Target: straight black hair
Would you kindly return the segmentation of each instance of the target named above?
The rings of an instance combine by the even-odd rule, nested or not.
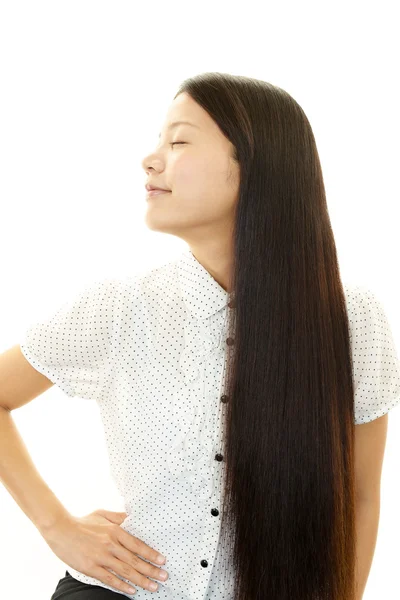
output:
[[[222,73],[206,73],[184,80],[176,96],[185,91],[209,114],[235,148],[232,159],[240,165],[239,199],[235,208],[232,294],[236,308],[229,311],[229,329],[235,343],[228,350],[230,357],[224,388],[228,398],[224,436],[225,481],[220,540],[230,549],[235,570],[235,600],[355,600],[354,392],[349,326],[344,289],[341,280],[334,237],[328,212],[322,172],[312,128],[302,108],[286,91],[265,81]]]

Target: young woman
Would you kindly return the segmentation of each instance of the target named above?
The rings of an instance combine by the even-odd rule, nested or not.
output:
[[[157,581],[159,600],[361,600],[371,563],[379,516],[379,488],[389,409],[400,403],[400,368],[390,327],[382,303],[368,287],[342,282],[315,139],[305,112],[287,92],[264,81],[221,73],[205,73],[184,81],[170,107],[155,150],[143,160],[147,186],[160,189],[147,195],[146,224],[150,229],[180,237],[189,247],[176,258],[150,270],[121,279],[95,282],[46,321],[32,325],[21,345],[0,356],[3,408],[10,411],[56,383],[67,395],[96,400],[102,416],[113,475],[126,504],[126,514],[98,510],[83,518],[70,515],[50,493],[40,496],[33,483],[20,494],[6,465],[1,466],[1,477],[52,549],[68,567],[51,600],[132,597],[127,585],[134,584],[136,598],[150,598],[150,583]],[[9,384],[17,368],[30,376],[30,387],[22,392]],[[14,438],[15,462],[24,458]],[[167,557],[162,569],[157,562],[158,552]]]

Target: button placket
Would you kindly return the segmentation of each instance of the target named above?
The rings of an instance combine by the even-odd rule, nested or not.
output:
[[[218,465],[215,459],[216,454],[214,449],[221,447],[222,441],[222,410],[218,410],[217,423],[215,430],[214,441],[213,445],[214,453],[212,463],[212,475],[214,483],[214,493],[208,504],[205,508],[205,518],[210,519],[208,528],[205,528],[202,545],[203,549],[203,555],[200,559],[200,577],[204,572],[204,587],[208,587],[215,558],[217,551],[220,535],[221,519],[218,518],[220,513],[219,508],[221,500],[221,488],[223,477],[222,465]],[[219,393],[217,398],[228,397],[220,392],[224,380],[226,361],[226,348],[221,347],[219,377]]]

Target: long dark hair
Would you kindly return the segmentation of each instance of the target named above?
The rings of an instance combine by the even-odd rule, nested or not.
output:
[[[230,358],[224,390],[227,397],[223,458],[226,462],[221,538],[223,544],[231,545],[235,575],[235,600],[354,600],[355,586],[354,398],[351,350],[346,302],[328,210],[321,166],[311,126],[302,108],[286,91],[265,81],[222,73],[206,73],[184,80],[176,96],[185,91],[207,112],[234,146],[233,160],[240,165],[240,186],[234,221],[232,289],[235,308],[229,311],[229,332],[235,343],[227,349]]]

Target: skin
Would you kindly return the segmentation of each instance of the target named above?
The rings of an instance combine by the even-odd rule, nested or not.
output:
[[[164,125],[160,135],[159,142],[154,151],[143,159],[142,164],[147,176],[146,181],[155,186],[171,190],[168,194],[147,197],[147,209],[144,221],[149,229],[174,235],[186,241],[195,257],[225,291],[231,292],[230,279],[232,256],[232,235],[234,219],[234,209],[238,199],[240,170],[238,164],[232,159],[233,146],[206,111],[186,93],[182,93],[174,99],[168,110]],[[184,124],[169,129],[169,125],[178,120],[188,120],[197,127]],[[172,146],[171,142],[186,142]]]

